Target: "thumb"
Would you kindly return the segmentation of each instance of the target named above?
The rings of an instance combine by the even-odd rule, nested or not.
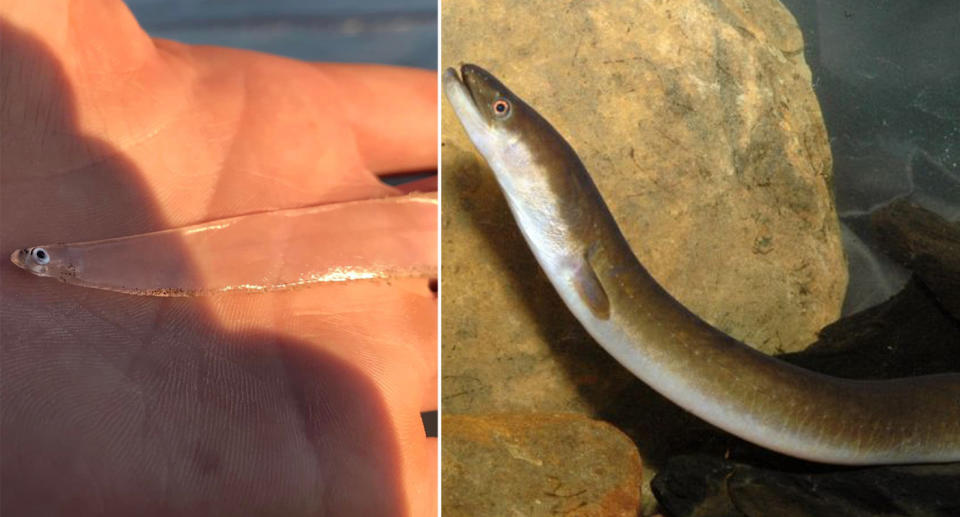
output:
[[[55,56],[60,57],[67,75],[92,77],[105,76],[115,81],[116,74],[135,69],[155,52],[151,39],[141,28],[132,14],[121,0],[50,0],[39,2],[35,0],[5,0],[0,6],[0,16],[7,22],[46,44]]]

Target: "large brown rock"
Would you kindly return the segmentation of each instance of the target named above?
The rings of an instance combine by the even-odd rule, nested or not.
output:
[[[466,415],[444,416],[442,422],[442,497],[443,515],[476,517],[568,515],[606,517],[636,517],[640,505],[641,465],[636,448],[630,439],[611,425],[573,414],[530,413],[506,415]]]
[[[766,351],[793,351],[813,341],[817,330],[838,317],[847,278],[830,186],[831,162],[824,126],[802,55],[803,42],[792,16],[776,2],[720,2],[587,2],[450,0],[443,2],[443,66],[472,62],[488,68],[554,123],[576,149],[593,176],[636,253],[658,279],[685,304],[718,327]],[[581,373],[579,351],[564,361],[568,346],[591,347],[553,294],[519,236],[491,176],[471,146],[446,101],[443,108],[443,324],[445,388],[452,387],[448,410],[458,411],[475,407],[568,409],[575,407],[580,378],[592,379],[599,370],[591,359]],[[572,371],[558,378],[566,361]]]

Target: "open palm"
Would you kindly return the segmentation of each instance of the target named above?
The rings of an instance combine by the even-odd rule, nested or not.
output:
[[[424,515],[436,512],[436,444],[425,437],[418,413],[436,408],[436,302],[425,280],[316,287],[268,294],[183,298],[137,297],[70,286],[28,275],[5,262],[0,268],[0,475],[0,514],[244,515]],[[80,241],[141,233],[258,211],[396,194],[375,177],[380,173],[431,168],[436,162],[436,76],[432,73],[384,67],[310,64],[247,52],[150,40],[119,1],[26,2],[4,2],[0,17],[0,252],[48,242]]]

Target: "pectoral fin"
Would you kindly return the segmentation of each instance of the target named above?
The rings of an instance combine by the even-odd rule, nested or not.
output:
[[[587,306],[596,318],[604,320],[609,319],[610,313],[610,303],[608,297],[595,272],[589,261],[589,252],[587,252],[574,273],[574,283],[575,289],[581,299]]]

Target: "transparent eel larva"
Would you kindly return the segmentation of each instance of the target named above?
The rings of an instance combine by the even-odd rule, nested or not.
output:
[[[96,241],[38,246],[16,250],[10,257],[14,264],[38,276],[55,278],[65,283],[138,295],[163,296],[192,296],[232,291],[254,292],[286,289],[324,282],[421,277],[437,277],[437,194],[415,193],[409,195],[282,210],[228,218],[181,228]]]

